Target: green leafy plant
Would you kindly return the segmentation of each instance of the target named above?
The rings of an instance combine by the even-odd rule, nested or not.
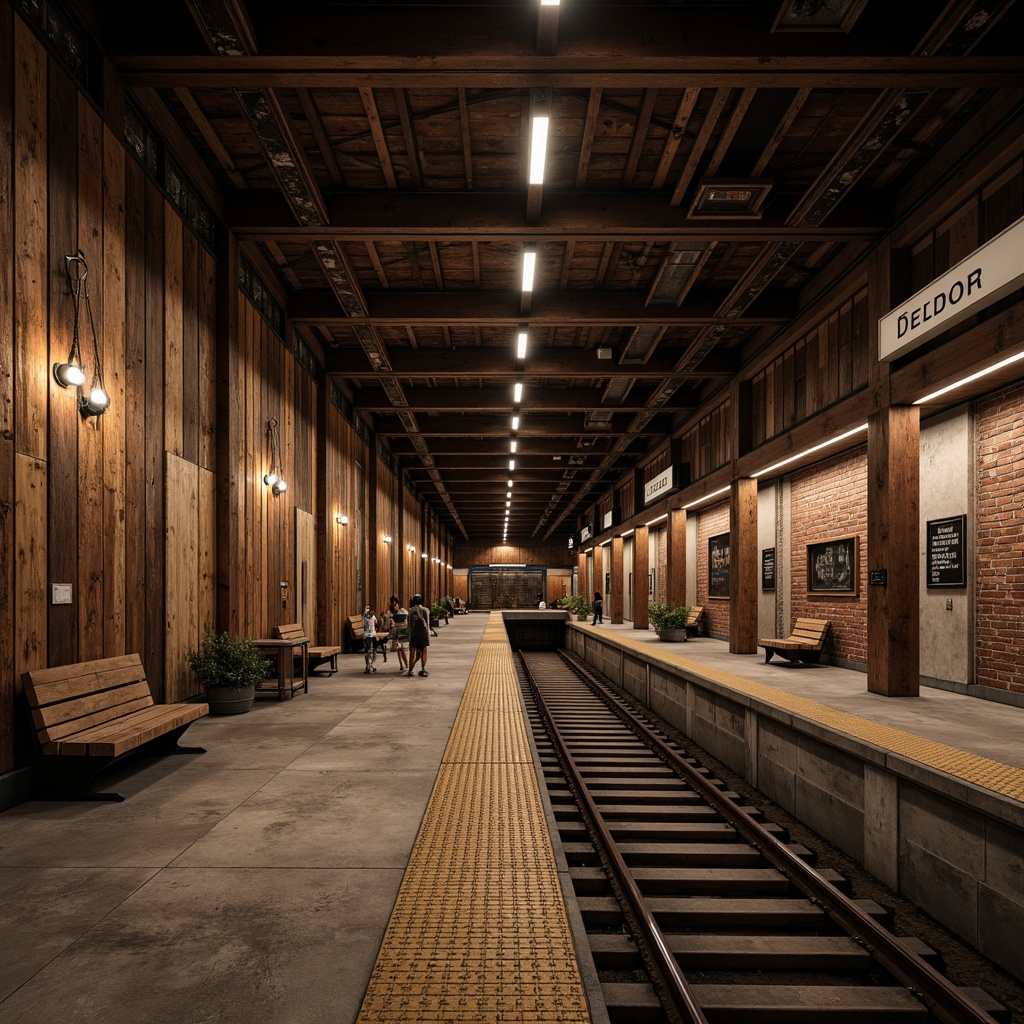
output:
[[[664,630],[684,629],[690,612],[690,606],[670,607],[667,603],[655,601],[648,604],[648,614],[650,623],[658,633]]]
[[[436,625],[443,619],[447,624],[449,613],[447,607],[441,599],[432,603],[429,608],[432,624]]]
[[[200,649],[189,651],[186,656],[190,667],[198,679],[207,689],[239,687],[257,685],[267,677],[267,659],[250,638],[233,638],[226,632],[218,634],[206,630]]]
[[[581,593],[561,598],[561,605],[571,613],[578,616],[586,616],[592,614],[592,607],[586,597]]]

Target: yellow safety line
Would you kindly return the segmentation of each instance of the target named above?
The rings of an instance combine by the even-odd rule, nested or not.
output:
[[[520,709],[514,665],[501,614],[490,614],[358,1018],[359,1024],[500,1024],[587,1024],[590,1020],[565,910],[525,726]]]
[[[652,651],[650,644],[626,634],[611,635],[593,630],[603,640],[621,644],[650,657],[676,666],[843,733],[869,742],[933,768],[1015,800],[1024,801],[1024,769],[1010,765],[838,709],[806,697],[790,693],[743,677],[719,668],[694,661],[670,652]]]

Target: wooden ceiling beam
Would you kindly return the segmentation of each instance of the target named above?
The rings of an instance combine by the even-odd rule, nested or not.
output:
[[[507,418],[488,415],[458,414],[442,415],[420,417],[420,432],[424,438],[446,437],[458,434],[487,437],[496,436],[508,440],[509,422]],[[600,438],[607,434],[585,431],[583,413],[561,414],[554,413],[523,415],[519,434],[524,435],[580,437],[586,434]],[[379,437],[390,439],[405,439],[405,429],[394,415],[379,414],[374,417],[374,432]],[[665,413],[652,420],[645,432],[645,436],[664,437],[669,431],[671,413]],[[626,429],[630,413],[613,415],[610,435],[618,432],[617,428]]]
[[[512,388],[422,388],[408,388],[406,410],[415,414],[438,412],[446,414],[458,411],[512,415]],[[638,394],[639,389],[634,389],[627,403],[611,407],[601,403],[600,392],[551,387],[542,389],[526,389],[522,406],[525,416],[536,410],[544,412],[565,411],[586,411],[639,412],[646,409],[645,395]],[[394,408],[383,385],[354,388],[353,405],[359,411],[388,413]],[[698,404],[698,396],[679,388],[665,408],[675,411],[693,410]]]

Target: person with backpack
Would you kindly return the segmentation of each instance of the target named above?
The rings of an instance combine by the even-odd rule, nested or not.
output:
[[[422,664],[418,674],[422,677],[429,676],[426,668],[427,658],[427,653],[430,643],[430,615],[429,610],[424,604],[422,595],[416,593],[412,598],[409,610],[409,664],[408,675],[411,676],[418,660]]]
[[[592,625],[603,624],[603,599],[600,592],[595,592],[593,606],[593,618]]]

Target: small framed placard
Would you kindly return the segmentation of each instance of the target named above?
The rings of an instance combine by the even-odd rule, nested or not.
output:
[[[776,549],[773,547],[762,549],[761,555],[762,559],[761,572],[761,587],[762,591],[770,592],[776,590]]]
[[[708,597],[713,598],[728,598],[730,582],[729,574],[730,564],[730,535],[726,533],[709,538],[708,575]]]
[[[966,588],[966,514],[928,521],[926,525],[927,547],[926,572],[926,587],[931,588]]]
[[[832,594],[856,596],[858,589],[858,538],[854,536],[825,541],[807,545],[807,590],[809,594]]]

